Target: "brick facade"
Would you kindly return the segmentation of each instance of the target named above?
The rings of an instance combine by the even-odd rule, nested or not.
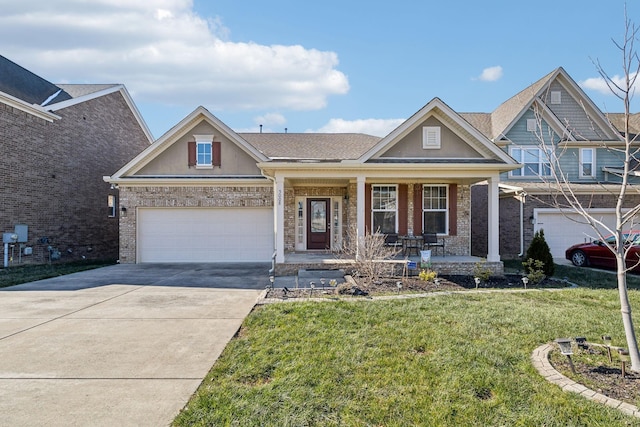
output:
[[[239,208],[246,207],[273,207],[273,185],[267,184],[263,186],[183,186],[120,186],[120,205],[126,207],[126,213],[121,211],[120,224],[120,252],[119,259],[121,263],[136,263],[136,210],[140,207],[231,207]]]
[[[499,242],[500,254],[503,259],[516,259],[520,253],[520,202],[513,197],[501,197],[499,204],[500,237]],[[472,189],[472,255],[479,256],[486,256],[487,250],[487,185],[475,185]],[[523,207],[524,239],[524,250],[525,254],[534,234],[534,226],[531,220],[535,209],[554,207],[553,195],[528,195]],[[616,195],[595,194],[591,195],[586,194],[579,197],[584,205],[593,208],[615,208]],[[631,195],[626,196],[625,207],[629,208],[640,204],[640,195]]]
[[[27,246],[33,248],[33,255],[22,256],[22,263],[43,263],[49,260],[48,245],[60,251],[62,262],[84,257],[96,259],[116,259],[118,252],[118,218],[108,218],[107,194],[118,194],[101,177],[113,173],[150,144],[120,92],[111,94],[68,107],[55,112],[61,119],[49,122],[0,103],[0,173],[1,179],[0,232],[12,232],[16,224],[26,224],[29,228]],[[19,244],[14,249],[14,263],[18,262]]]

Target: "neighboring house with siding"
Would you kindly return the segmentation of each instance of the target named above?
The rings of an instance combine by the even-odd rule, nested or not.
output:
[[[522,164],[521,168],[502,173],[500,177],[500,254],[507,258],[514,258],[525,252],[535,232],[543,229],[554,257],[563,257],[565,249],[571,245],[593,238],[595,234],[591,227],[583,222],[579,216],[558,209],[558,204],[566,205],[555,184],[554,173],[548,155],[558,158],[560,170],[582,202],[596,218],[610,225],[615,225],[614,209],[620,180],[618,173],[623,161],[616,149],[622,147],[623,140],[620,131],[620,114],[605,116],[562,67],[558,68],[503,103],[492,113],[460,114],[507,154]],[[488,237],[485,226],[487,219],[483,214],[487,190],[486,186],[476,185],[472,190],[473,233],[472,254],[479,255],[486,253]],[[631,190],[627,199],[627,206],[633,206],[640,202],[637,191]],[[633,172],[632,182],[638,182],[637,173]],[[634,115],[632,125],[638,121]]]
[[[236,133],[203,107],[199,107],[122,168],[104,180],[119,188],[121,199],[120,240],[120,261],[124,263],[162,262],[213,262],[236,261],[269,262],[275,250],[275,260],[279,267],[295,252],[338,250],[352,226],[361,234],[374,232],[406,234],[433,231],[446,240],[446,255],[468,256],[471,252],[471,185],[483,181],[490,182],[484,204],[488,217],[486,234],[493,237],[488,240],[487,261],[499,264],[498,237],[498,183],[501,175],[519,166],[513,159],[438,98],[434,99],[384,138],[360,134],[340,134]]]
[[[102,176],[117,169],[151,144],[152,136],[125,87],[119,84],[93,85],[53,84],[0,55],[0,183],[0,231],[12,233],[18,229],[27,233],[19,241],[9,246],[10,266],[23,262],[45,263],[52,259],[71,260],[85,258],[118,258],[118,192],[103,183]]]

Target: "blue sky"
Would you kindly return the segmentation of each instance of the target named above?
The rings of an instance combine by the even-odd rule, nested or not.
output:
[[[362,132],[383,136],[436,96],[458,112],[487,112],[560,65],[564,67],[603,111],[622,111],[622,102],[598,89],[598,75],[592,60],[598,60],[611,75],[621,74],[621,56],[611,39],[622,40],[624,25],[624,2],[620,0],[502,1],[378,1],[356,2],[328,0],[321,2],[233,0],[91,0],[0,0],[0,20],[1,54],[54,83],[125,83],[155,137],[160,136],[201,104],[236,131],[256,131],[261,123],[268,132]],[[628,3],[628,18],[640,24],[640,5]]]

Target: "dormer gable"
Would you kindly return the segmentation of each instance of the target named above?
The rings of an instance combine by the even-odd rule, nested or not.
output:
[[[265,156],[203,107],[199,107],[190,114],[112,176],[114,179],[130,177],[168,176],[177,177],[200,176],[260,176],[260,170],[255,164],[269,159]]]
[[[476,129],[438,98],[435,98],[364,154],[359,160],[363,162],[396,161],[439,161],[450,160],[454,162],[485,161],[513,163],[513,160],[497,147]]]

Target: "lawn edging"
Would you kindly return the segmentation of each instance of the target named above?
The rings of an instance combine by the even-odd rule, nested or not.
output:
[[[549,360],[549,353],[554,347],[552,343],[547,343],[536,348],[533,352],[531,358],[533,365],[540,374],[548,381],[559,386],[564,391],[577,393],[590,400],[601,403],[618,410],[626,414],[640,418],[640,408],[622,401],[608,397],[600,393],[594,391],[572,380],[558,372],[551,364]]]

